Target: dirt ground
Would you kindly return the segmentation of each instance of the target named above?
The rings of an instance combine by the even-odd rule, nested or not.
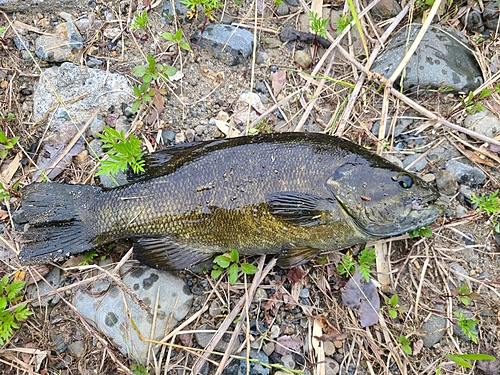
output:
[[[381,296],[399,296],[397,318],[391,318],[386,301],[381,297],[380,324],[367,328],[361,328],[355,312],[343,306],[340,293],[347,280],[338,274],[337,265],[343,254],[329,254],[326,259],[311,262],[293,271],[286,271],[275,267],[264,271],[265,276],[241,279],[232,287],[225,277],[215,281],[207,274],[181,272],[195,295],[195,303],[183,329],[189,333],[178,334],[173,346],[165,346],[158,358],[147,365],[150,374],[190,374],[196,371],[200,354],[189,349],[199,347],[192,334],[204,324],[219,327],[227,322],[234,307],[246,296],[265,295],[248,305],[248,320],[229,325],[228,332],[241,330],[243,354],[251,342],[278,344],[284,335],[290,337],[297,373],[321,374],[325,369],[325,341],[335,347],[327,356],[339,362],[342,374],[466,374],[478,373],[500,374],[498,362],[475,363],[473,369],[457,366],[446,354],[487,353],[500,356],[500,255],[499,238],[488,215],[476,211],[461,193],[451,198],[447,215],[432,226],[433,237],[409,239],[408,235],[375,243],[378,259],[374,277],[379,283]],[[191,50],[179,52],[176,46],[161,37],[162,32],[175,32],[176,27],[161,22],[161,4],[150,9],[147,29],[133,31],[128,28],[135,10],[148,6],[149,2],[131,5],[128,1],[96,2],[93,9],[89,6],[99,31],[115,26],[123,30],[112,49],[103,33],[92,28],[84,35],[87,53],[105,63],[99,68],[126,75],[135,86],[141,82],[130,73],[134,66],[144,64],[147,53],[155,56],[157,62],[173,66],[184,74],[182,80],[158,83],[164,102],[145,103],[131,120],[133,132],[148,150],[161,148],[160,136],[170,129],[181,140],[205,140],[225,137],[229,130],[213,120],[248,111],[248,106],[238,101],[240,95],[253,86],[267,87],[264,116],[251,123],[229,122],[231,135],[245,131],[310,131],[342,136],[375,151],[383,149],[393,154],[395,140],[391,134],[383,141],[371,131],[373,124],[383,116],[402,116],[412,104],[381,88],[380,77],[363,77],[354,63],[367,64],[363,49],[351,51],[351,61],[325,51],[303,42],[281,43],[278,31],[285,26],[304,31],[304,1],[284,16],[277,16],[275,3],[256,1],[259,6],[267,5],[266,13],[254,15],[254,3],[243,0],[226,2],[223,12],[216,9],[214,23],[224,15],[233,17],[234,22],[256,34],[258,52],[267,54],[268,60],[259,64],[250,57],[235,63],[231,55],[214,56],[191,42]],[[73,265],[62,264],[68,284],[58,291],[63,298],[56,305],[45,308],[30,307],[34,314],[20,324],[11,340],[0,349],[0,374],[143,374],[134,359],[124,357],[80,318],[71,305],[72,284],[81,283],[95,275],[92,270],[66,270]],[[19,250],[19,233],[13,228],[12,215],[20,201],[20,192],[32,173],[28,155],[46,135],[47,121],[34,123],[32,115],[32,92],[41,70],[51,64],[23,59],[13,42],[14,29],[8,26],[16,20],[32,27],[25,35],[31,42],[54,23],[62,22],[57,12],[44,14],[33,9],[26,13],[2,14],[0,24],[6,31],[0,41],[1,114],[14,113],[15,121],[2,121],[2,131],[19,137],[19,141],[0,167],[5,171],[18,151],[23,154],[18,168],[7,184],[11,199],[2,206],[3,242]],[[459,125],[467,114],[458,96],[436,94],[415,100],[432,114],[412,109],[418,125],[428,125],[421,136],[426,144],[437,140],[458,145],[467,157],[487,174],[485,184],[471,188],[478,195],[499,189],[498,161],[476,152],[484,142],[469,138],[435,121],[440,117]],[[76,183],[100,183],[94,176],[97,160],[83,154],[57,181]],[[423,325],[436,312],[437,306],[443,306],[439,314],[448,320],[445,336],[431,348],[422,347]],[[466,309],[477,321],[477,343],[465,340],[453,333],[454,312]],[[487,68],[498,53],[500,42],[498,34],[492,33],[488,40],[475,44],[486,79],[493,75]],[[29,280],[34,273],[29,267],[22,267],[12,253],[3,256],[0,273]],[[455,2],[438,13],[440,23],[460,28],[458,11],[467,8],[467,2]],[[383,24],[363,16],[369,52],[374,50]],[[300,67],[293,58],[298,46],[316,57],[310,68]],[[203,24],[203,15],[194,22],[177,24],[187,39]],[[483,106],[499,114],[500,96],[494,93],[481,100]],[[397,28],[421,16],[426,7],[414,4]],[[75,357],[59,347],[59,341],[83,343],[84,347]],[[228,359],[212,354],[208,374],[215,373],[220,363],[227,364]],[[286,71],[286,79],[276,96],[272,95],[274,86],[279,84],[275,71]],[[110,259],[118,263],[127,249],[126,244],[119,244]],[[465,306],[457,289],[465,283],[471,303]],[[440,167],[429,162],[421,174],[435,174]],[[348,103],[352,87],[359,82],[362,88],[353,101]],[[328,16],[329,9],[344,10],[344,3],[324,4]],[[454,263],[468,271],[466,276],[456,277]],[[401,339],[405,336],[413,353],[404,352]],[[274,352],[269,361],[279,363],[282,353]],[[263,322],[263,329],[249,327],[255,320]],[[478,33],[464,31],[472,42],[477,39]],[[497,89],[499,81],[489,80],[487,88]],[[466,214],[458,217],[456,206],[464,207]],[[271,333],[274,326],[279,327],[280,334],[277,338]],[[272,366],[271,373],[278,374],[283,368]],[[211,314],[208,307],[220,309],[219,314]],[[416,153],[414,148],[407,148],[402,154]],[[306,299],[299,295],[304,288],[308,291]],[[53,266],[36,269],[43,274]],[[338,37],[334,30],[328,29],[332,38]],[[81,11],[74,18],[89,16]],[[248,259],[257,265],[260,259]]]

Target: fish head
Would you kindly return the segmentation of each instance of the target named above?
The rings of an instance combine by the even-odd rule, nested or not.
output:
[[[327,185],[344,211],[353,221],[361,231],[376,237],[387,237],[401,234],[430,224],[443,214],[444,208],[434,202],[441,196],[435,188],[420,178],[389,163],[370,164],[366,163],[348,163],[337,169],[327,181]]]

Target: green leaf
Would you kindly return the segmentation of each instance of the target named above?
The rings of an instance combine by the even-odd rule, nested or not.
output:
[[[234,285],[236,283],[238,276],[238,265],[235,263],[234,263],[230,266],[229,271],[229,281],[231,285]]]
[[[238,261],[239,263],[239,254],[237,250],[235,249],[234,248],[231,252],[230,257],[231,262],[237,263]]]
[[[222,274],[223,270],[222,268],[218,268],[216,269],[214,268],[211,272],[211,274],[212,278],[217,279]]]
[[[256,273],[258,270],[259,269],[255,266],[251,264],[246,263],[242,263],[241,266],[241,268],[242,272],[248,275],[252,275]]]
[[[454,362],[458,365],[467,368],[472,368],[472,365],[464,359],[459,355],[449,354],[444,355],[450,360]]]
[[[397,306],[398,302],[399,302],[399,298],[397,294],[394,294],[390,299],[390,305],[394,307]]]
[[[396,309],[389,308],[388,313],[389,311],[389,315],[392,317],[390,318],[396,319],[398,314]]]
[[[231,263],[231,259],[226,256],[222,255],[221,255],[214,258],[214,262],[220,266],[220,267],[225,268],[229,267],[230,263]]]
[[[173,42],[175,41],[175,37],[172,33],[166,32],[165,32],[161,34],[162,37],[167,40]]]

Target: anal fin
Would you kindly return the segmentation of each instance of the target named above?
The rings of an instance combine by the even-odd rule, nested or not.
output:
[[[136,259],[147,266],[169,270],[180,270],[185,269],[202,262],[212,257],[212,254],[203,252],[200,250],[178,242],[169,237],[155,237],[151,238],[140,238],[134,242],[134,252]]]
[[[278,266],[282,268],[292,268],[306,263],[312,259],[316,256],[321,253],[321,250],[315,248],[305,247],[298,247],[290,243],[287,243],[283,245],[277,261]]]

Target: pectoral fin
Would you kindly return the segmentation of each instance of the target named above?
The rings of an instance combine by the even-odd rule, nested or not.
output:
[[[200,250],[178,242],[169,237],[159,237],[155,238],[141,238],[134,242],[134,254],[139,261],[147,266],[169,270],[180,270],[185,269],[211,258],[212,254],[205,253]]]
[[[307,247],[297,247],[291,243],[287,243],[283,245],[277,261],[278,266],[282,268],[292,268],[306,263],[322,252],[318,249]]]
[[[283,220],[295,225],[304,226],[312,226],[326,224],[327,211],[333,211],[336,203],[314,195],[295,192],[280,192],[267,195],[268,208],[271,214],[276,216]]]

